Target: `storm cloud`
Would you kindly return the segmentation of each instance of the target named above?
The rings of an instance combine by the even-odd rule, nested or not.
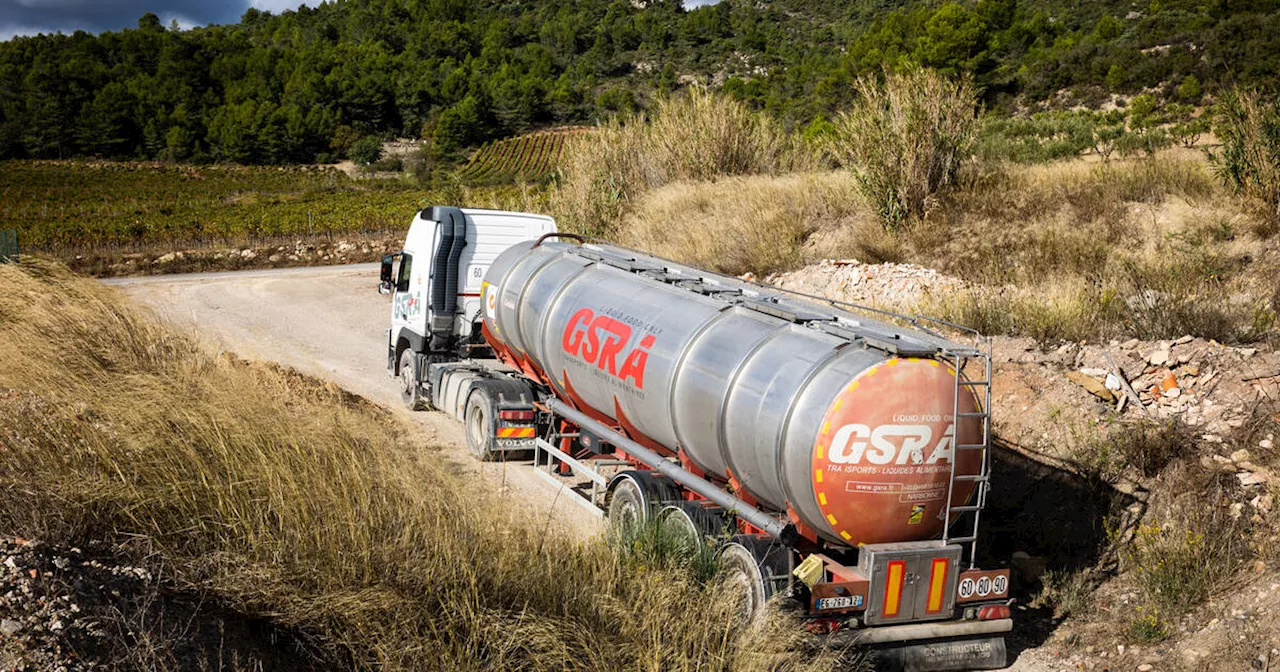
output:
[[[183,27],[235,22],[250,6],[276,13],[289,9],[296,9],[300,4],[317,5],[321,0],[0,0],[0,41],[17,35],[60,32],[68,34],[80,29],[91,33],[135,27],[140,16],[147,12],[155,13],[166,26],[174,19]]]

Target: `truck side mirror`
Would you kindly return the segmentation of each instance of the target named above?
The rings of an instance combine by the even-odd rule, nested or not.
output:
[[[390,294],[392,289],[393,284],[392,280],[393,276],[393,265],[396,255],[393,254],[383,255],[381,262],[379,290],[380,294]]]

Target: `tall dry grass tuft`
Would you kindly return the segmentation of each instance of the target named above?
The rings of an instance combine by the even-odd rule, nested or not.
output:
[[[0,497],[0,531],[72,546],[101,541],[165,566],[175,582],[211,593],[220,603],[297,629],[366,666],[390,669],[665,670],[740,669],[831,670],[838,662],[832,653],[806,651],[800,630],[780,617],[764,625],[764,633],[733,629],[733,606],[716,583],[701,585],[687,574],[627,563],[601,541],[581,542],[548,533],[514,502],[487,495],[446,472],[432,448],[406,444],[392,416],[354,396],[283,369],[211,355],[121,300],[114,291],[44,262],[0,266]]]
[[[1211,162],[1220,176],[1234,189],[1256,199],[1263,203],[1273,223],[1280,222],[1280,107],[1273,97],[1237,87],[1225,92],[1216,110],[1214,132],[1222,144],[1221,151],[1209,154]]]
[[[859,96],[851,108],[837,117],[830,152],[855,170],[861,192],[878,212],[887,228],[896,230],[909,220],[921,218],[936,205],[937,199],[951,184],[962,161],[966,159],[975,140],[978,124],[976,116],[977,95],[969,79],[953,81],[932,70],[918,68],[900,72],[886,72],[882,82],[873,76],[862,76],[856,84]]]
[[[650,115],[623,121],[614,120],[598,132],[579,136],[567,150],[560,183],[551,201],[552,210],[563,227],[588,234],[607,237],[633,201],[642,193],[678,181],[714,180],[735,175],[772,174],[809,167],[813,160],[796,139],[765,114],[754,112],[741,103],[701,88],[693,88],[684,96],[659,99]]]
[[[663,187],[641,196],[632,212],[626,215],[615,236],[619,243],[710,270],[737,275],[749,272],[760,275],[788,270],[825,257],[855,255],[867,259],[868,246],[888,235],[854,236],[858,223],[872,218],[851,188],[849,176],[841,173],[800,173],[778,177],[756,176],[726,178],[711,184],[682,182]],[[811,243],[820,232],[826,234],[821,250],[811,249]]]

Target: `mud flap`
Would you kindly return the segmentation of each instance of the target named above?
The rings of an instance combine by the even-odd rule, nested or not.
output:
[[[898,672],[930,672],[1001,669],[1006,667],[1007,652],[1004,637],[964,638],[927,640],[905,644],[873,649],[879,663],[877,669]]]

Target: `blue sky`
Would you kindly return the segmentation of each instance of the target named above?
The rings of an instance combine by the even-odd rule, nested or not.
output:
[[[140,16],[149,11],[156,13],[165,25],[175,18],[184,27],[237,21],[246,9],[252,6],[275,13],[296,8],[302,4],[316,6],[321,0],[219,0],[0,0],[0,41],[16,35],[59,32],[71,33],[77,30],[96,32],[135,27]]]
[[[155,12],[166,26],[175,19],[184,27],[235,22],[249,6],[275,13],[296,8],[302,4],[315,6],[323,0],[0,0],[0,41],[18,35],[59,32],[70,33],[81,29],[92,33],[135,27],[140,16],[147,11]],[[686,8],[713,4],[719,0],[685,0]]]

